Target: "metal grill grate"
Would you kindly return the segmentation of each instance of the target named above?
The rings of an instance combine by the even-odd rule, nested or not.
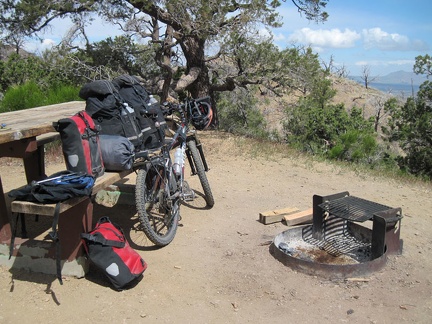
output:
[[[322,250],[335,257],[345,255],[359,262],[364,262],[370,260],[371,250],[371,243],[369,240],[356,238],[347,228],[346,220],[337,221],[335,218],[325,221],[333,224],[326,224],[326,227],[334,227],[331,234],[327,234],[325,238],[321,240],[314,239],[312,235],[312,227],[305,227],[302,232],[302,237],[305,242],[317,247]]]
[[[375,213],[391,209],[390,207],[373,202],[360,198],[353,196],[347,196],[342,198],[331,200],[318,205],[320,207],[331,215],[345,219],[351,221],[364,222],[364,221],[372,219],[374,213]]]

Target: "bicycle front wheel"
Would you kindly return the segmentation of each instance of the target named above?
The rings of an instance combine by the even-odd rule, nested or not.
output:
[[[201,156],[197,148],[195,140],[190,140],[187,142],[187,146],[191,154],[192,160],[194,164],[196,172],[198,175],[204,194],[206,203],[209,208],[214,207],[214,200],[210,185],[208,181],[203,163],[201,159]]]
[[[139,169],[137,173],[135,196],[137,210],[140,222],[146,235],[152,243],[158,246],[166,246],[173,240],[177,230],[179,218],[179,199],[170,197],[167,191],[167,185],[168,181],[164,166],[160,164],[154,164],[149,162],[144,167]]]

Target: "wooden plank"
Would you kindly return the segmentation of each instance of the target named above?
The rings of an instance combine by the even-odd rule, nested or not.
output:
[[[56,140],[60,140],[60,133],[56,132],[48,132],[50,133],[43,134],[36,137],[37,145],[38,146],[42,146],[48,143],[52,142]]]
[[[286,225],[290,226],[295,225],[309,223],[311,223],[313,218],[313,208],[311,208],[306,210],[284,216],[284,222],[286,222]]]
[[[286,215],[291,215],[289,214],[295,213],[299,211],[299,209],[295,207],[291,207],[287,208],[276,210],[271,211],[263,212],[259,214],[259,221],[265,225],[282,221]]]
[[[36,136],[50,132],[55,132],[52,123],[62,118],[69,117],[73,115],[81,110],[85,109],[85,101],[74,101],[70,102],[52,105],[9,112],[1,113],[0,116],[1,123],[5,124],[6,126],[0,130],[0,143],[6,143],[16,141],[25,138]]]

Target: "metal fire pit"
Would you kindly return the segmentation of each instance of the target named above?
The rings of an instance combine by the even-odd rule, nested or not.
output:
[[[400,240],[400,227],[402,212],[400,208],[393,208],[352,196],[347,191],[333,195],[327,196],[313,195],[313,224],[294,228],[285,231],[276,236],[270,248],[270,252],[282,263],[298,271],[331,279],[352,277],[368,275],[384,267],[388,254],[400,254],[402,250],[402,240]]]

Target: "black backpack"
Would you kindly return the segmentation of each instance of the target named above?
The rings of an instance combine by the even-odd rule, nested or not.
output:
[[[120,101],[118,95],[117,90],[112,82],[105,80],[96,80],[86,84],[80,89],[79,94],[80,98],[86,100],[86,106],[85,110],[91,117],[95,116],[96,118],[100,116],[104,118],[111,118],[117,116],[119,112]]]
[[[95,180],[95,178],[91,175],[69,171],[62,171],[57,173],[56,173],[45,179],[39,181],[35,181],[21,188],[12,190],[8,193],[9,197],[14,198],[17,200],[49,204],[57,203],[76,197],[90,196]]]
[[[79,96],[86,100],[86,112],[91,116],[95,123],[101,127],[100,134],[109,135],[118,135],[123,136],[130,140],[138,151],[143,147],[143,137],[139,121],[135,112],[126,101],[122,99],[115,84],[108,80],[97,80],[86,84],[80,89]]]
[[[113,81],[123,101],[133,108],[139,122],[143,138],[144,148],[149,149],[156,148],[161,146],[165,137],[165,131],[167,127],[164,115],[159,103],[155,99],[152,103],[151,96],[148,92],[136,77],[124,74],[112,80]]]

